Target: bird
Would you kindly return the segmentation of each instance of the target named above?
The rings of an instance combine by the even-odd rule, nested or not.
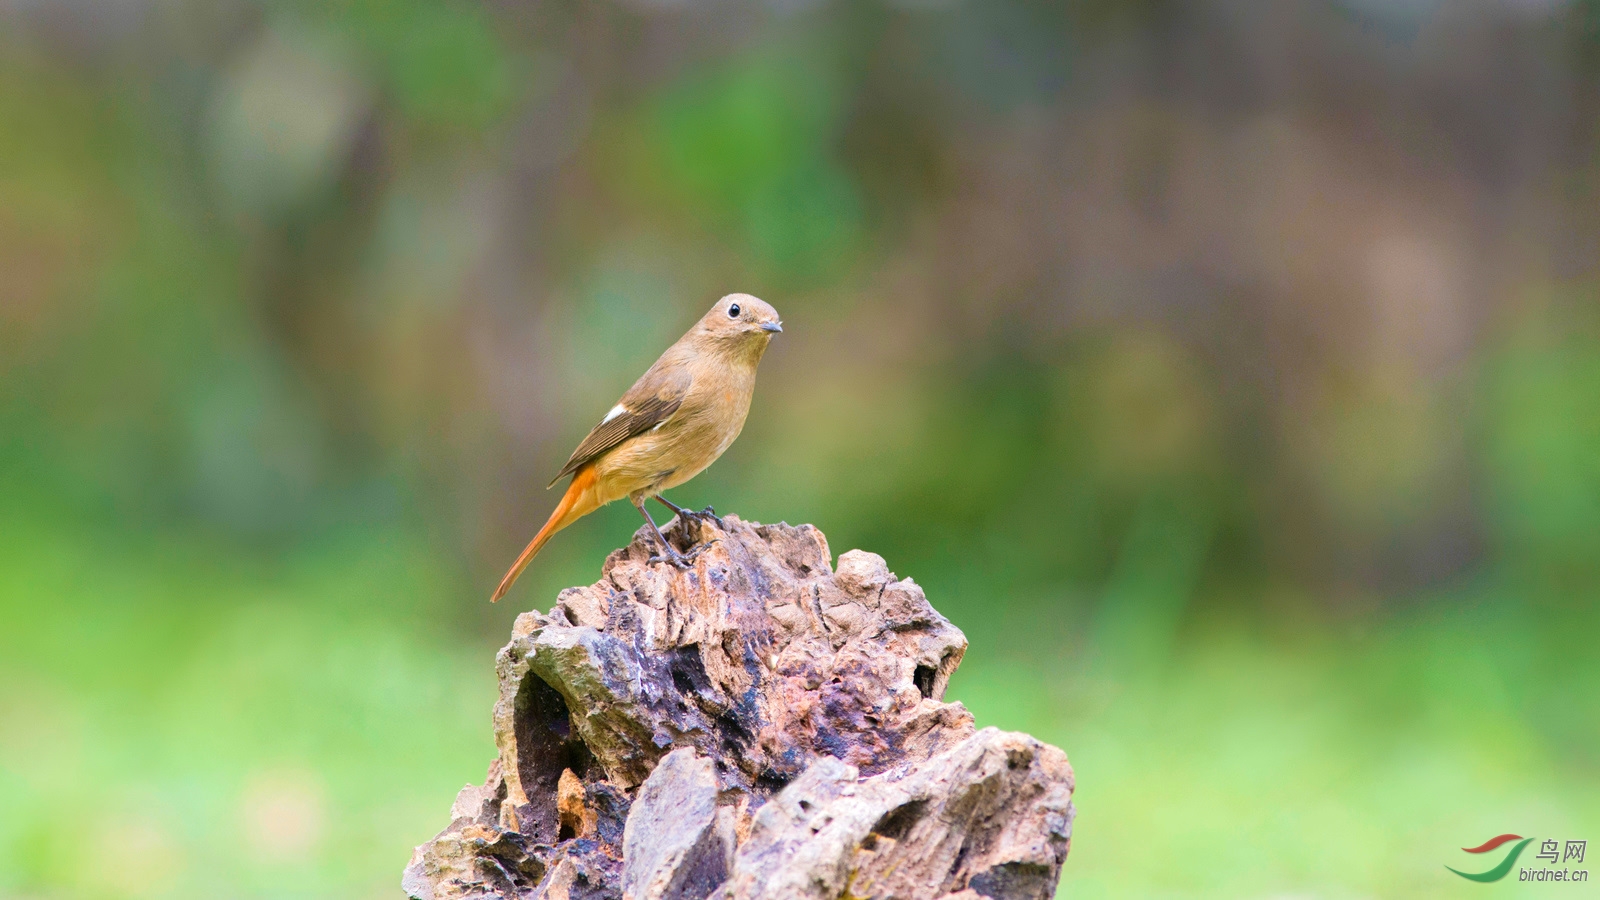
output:
[[[644,506],[652,496],[683,520],[715,521],[720,529],[725,527],[711,505],[696,513],[674,504],[661,493],[686,482],[715,462],[740,434],[750,408],[758,365],[774,335],[783,332],[781,318],[771,305],[749,294],[736,293],[724,296],[644,373],[582,440],[547,489],[569,475],[573,478],[547,521],[522,552],[495,590],[490,602],[499,601],[552,536],[581,517],[624,496],[638,509],[663,552],[649,560],[687,569],[706,545],[700,544],[681,554],[669,544]]]

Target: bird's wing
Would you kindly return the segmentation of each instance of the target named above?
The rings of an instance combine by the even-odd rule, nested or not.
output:
[[[652,367],[623,397],[601,422],[594,427],[578,446],[557,476],[550,482],[550,486],[629,439],[664,424],[680,407],[692,381],[692,377],[684,367],[678,367],[669,372]]]

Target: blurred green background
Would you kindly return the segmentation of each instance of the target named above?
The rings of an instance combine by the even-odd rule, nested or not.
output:
[[[587,518],[554,541],[504,604],[486,596],[557,498],[540,488],[618,394],[720,294],[756,292],[784,314],[742,440],[674,499],[762,521],[815,522],[835,548],[879,551],[967,633],[972,647],[950,690],[985,724],[1030,731],[1067,749],[1080,777],[1077,830],[1061,897],[1409,897],[1573,893],[1566,885],[1468,884],[1443,869],[1489,867],[1458,850],[1499,833],[1600,840],[1600,4],[1556,0],[980,3],[973,0],[698,2],[7,0],[0,11],[0,898],[393,898],[410,849],[444,825],[452,794],[491,761],[492,658],[519,609],[548,608],[560,587],[588,582],[638,523],[625,503]]]

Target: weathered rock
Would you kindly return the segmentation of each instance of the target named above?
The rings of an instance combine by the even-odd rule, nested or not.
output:
[[[736,841],[729,807],[719,816],[716,779],[710,761],[697,756],[692,748],[679,748],[665,756],[641,787],[625,826],[623,848],[622,894],[634,900],[701,900],[726,881]]]
[[[858,550],[842,554],[834,571],[825,538],[812,526],[754,525],[729,515],[725,531],[705,524],[699,537],[714,541],[687,572],[647,560],[657,551],[643,528],[629,546],[610,555],[596,585],[564,590],[549,614],[524,613],[496,663],[501,686],[493,717],[499,756],[484,786],[464,788],[453,807],[451,825],[415,853],[402,885],[419,900],[506,898],[672,900],[840,897],[933,898],[974,893],[996,900],[1050,897],[1070,842],[1072,773],[1062,752],[1025,736],[975,729],[969,712],[941,699],[967,643],[910,579],[897,580],[879,556]],[[682,542],[685,526],[675,519],[666,533]]]
[[[855,768],[827,757],[817,761],[800,778],[761,808],[721,896],[727,900],[797,900],[821,897],[937,898],[969,887],[994,900],[1039,900],[1053,895],[1057,876],[1070,846],[1072,774],[1064,753],[1029,736],[1002,732],[991,727],[926,762],[906,764],[864,780]]]

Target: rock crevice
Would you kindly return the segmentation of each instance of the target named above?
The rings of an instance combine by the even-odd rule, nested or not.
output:
[[[1034,900],[1050,897],[1070,846],[1073,774],[1063,752],[1025,735],[976,728],[964,706],[941,699],[967,645],[962,633],[932,607],[912,579],[897,579],[878,555],[855,550],[841,555],[835,570],[824,536],[812,526],[758,525],[728,515],[725,529],[673,521],[666,533],[681,542],[695,526],[713,543],[688,570],[647,562],[654,551],[645,532],[606,559],[600,582],[563,591],[549,613],[523,613],[496,661],[500,688],[493,715],[498,754],[484,783],[459,792],[447,828],[415,852],[402,884],[416,900],[583,900],[740,900],[744,898],[864,898]]]

